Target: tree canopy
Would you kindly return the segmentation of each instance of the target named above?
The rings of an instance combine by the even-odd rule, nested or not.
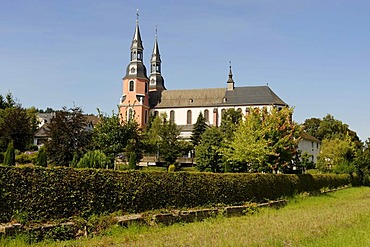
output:
[[[20,104],[15,102],[11,93],[9,93],[4,97],[0,94],[0,150],[5,150],[9,142],[12,140],[14,141],[14,148],[23,151],[31,144],[34,130],[35,130],[36,121],[35,114],[32,112],[22,108]]]
[[[155,152],[159,158],[161,158],[165,161],[166,165],[174,164],[178,157],[181,152],[181,144],[179,140],[180,130],[178,126],[173,122],[168,120],[166,114],[162,114],[155,117],[152,121],[150,127],[147,128],[145,132],[145,139],[144,139],[147,152],[151,153]]]
[[[62,166],[69,166],[75,153],[85,153],[88,149],[92,139],[92,131],[87,130],[87,121],[80,107],[75,107],[68,109],[65,106],[61,111],[57,111],[55,117],[51,121],[49,127],[49,134],[50,138],[46,145],[47,154],[52,164]]]

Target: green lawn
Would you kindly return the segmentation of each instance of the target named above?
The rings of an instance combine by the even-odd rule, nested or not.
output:
[[[279,209],[262,209],[258,212],[250,216],[228,218],[220,217],[200,222],[188,224],[178,224],[167,227],[146,227],[132,226],[128,228],[113,227],[103,235],[98,237],[57,243],[53,242],[46,242],[40,243],[36,246],[370,246],[370,188],[365,187],[341,190],[336,192],[314,197],[295,197],[286,207]],[[21,238],[14,240],[3,240],[0,246],[26,246]]]

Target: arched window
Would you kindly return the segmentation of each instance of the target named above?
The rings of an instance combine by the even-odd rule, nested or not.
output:
[[[170,122],[174,123],[175,121],[175,114],[174,110],[171,110],[170,113]]]
[[[242,113],[242,109],[240,108],[238,108],[237,111],[241,113]]]
[[[187,124],[192,124],[192,114],[191,110],[188,110],[187,113]]]
[[[207,109],[205,110],[204,111],[204,117],[206,122],[209,122],[209,110]]]
[[[134,91],[134,87],[135,83],[134,81],[130,81],[129,84],[129,91],[132,92]]]
[[[145,93],[148,93],[148,84],[149,83],[145,82]]]

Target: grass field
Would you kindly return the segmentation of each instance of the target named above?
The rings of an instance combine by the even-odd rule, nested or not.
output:
[[[116,226],[109,229],[104,235],[93,238],[62,242],[43,242],[34,246],[370,246],[370,188],[366,187],[351,188],[315,197],[296,196],[285,208],[277,209],[266,208],[249,216],[228,218],[221,217],[205,220],[207,221],[188,224],[178,224],[167,227],[154,227],[132,226],[128,228],[123,228]],[[27,246],[22,237],[11,240],[1,240],[0,246]]]

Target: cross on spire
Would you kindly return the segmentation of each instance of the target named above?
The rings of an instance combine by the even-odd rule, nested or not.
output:
[[[139,15],[139,9],[137,9],[136,14],[137,18],[136,20],[138,23]]]

